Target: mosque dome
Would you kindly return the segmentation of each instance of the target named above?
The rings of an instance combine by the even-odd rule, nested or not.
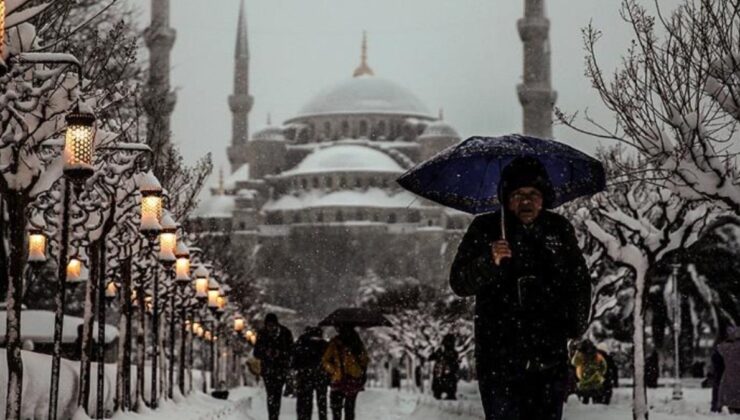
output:
[[[454,128],[443,120],[438,120],[429,124],[419,138],[419,139],[428,138],[438,138],[442,137],[449,138],[455,138],[459,139],[461,137]]]
[[[294,175],[312,173],[343,171],[376,172],[386,172],[401,173],[405,170],[391,157],[383,152],[366,146],[346,144],[340,144],[316,150],[306,157],[294,168],[283,173],[283,175]]]
[[[264,128],[254,133],[251,140],[274,141],[284,141],[285,139],[282,128],[275,126],[269,125]]]

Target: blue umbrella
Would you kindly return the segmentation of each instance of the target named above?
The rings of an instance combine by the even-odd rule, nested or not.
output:
[[[549,175],[554,194],[551,207],[556,207],[579,197],[595,194],[606,188],[604,168],[599,161],[572,147],[556,141],[528,136],[514,134],[500,137],[489,137],[475,136],[443,151],[428,160],[417,165],[402,175],[397,181],[402,187],[418,195],[443,205],[469,213],[478,214],[499,210],[498,189],[503,169],[514,159],[520,157],[534,157],[540,161]]]

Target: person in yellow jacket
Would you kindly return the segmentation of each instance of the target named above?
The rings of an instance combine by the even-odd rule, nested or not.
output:
[[[354,420],[357,394],[364,389],[366,378],[366,372],[369,359],[367,352],[361,339],[355,330],[350,326],[337,326],[338,335],[332,338],[322,358],[322,367],[328,374],[331,381],[330,404],[333,420],[342,420],[342,411],[344,411],[344,420]]]
[[[580,345],[576,353],[573,358],[572,363],[576,370],[576,376],[578,380],[577,387],[577,393],[584,404],[589,404],[590,400],[597,400],[603,390],[608,366],[606,359],[598,352],[594,344],[589,340],[584,340]]]

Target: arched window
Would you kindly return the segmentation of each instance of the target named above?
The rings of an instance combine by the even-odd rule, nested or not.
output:
[[[341,125],[341,133],[343,137],[348,137],[350,133],[350,127],[348,121],[344,120]]]
[[[376,131],[376,136],[381,138],[385,136],[386,134],[386,126],[384,121],[380,121],[377,126]]]
[[[339,180],[339,188],[341,188],[343,189],[347,187],[347,181],[346,177],[342,176]]]
[[[342,222],[344,221],[344,217],[342,212],[341,211],[337,211],[335,215],[335,220],[338,222]]]
[[[387,218],[389,224],[390,223],[396,223],[397,221],[397,217],[395,213],[390,213]]]
[[[319,188],[319,179],[318,177],[314,177],[313,180],[313,187],[315,188]]]
[[[367,137],[368,133],[368,125],[367,121],[363,120],[359,122],[359,136],[362,137]]]
[[[306,178],[302,178],[301,181],[301,185],[302,189],[306,190],[308,186],[308,182]]]
[[[328,137],[332,136],[331,135],[331,124],[329,121],[325,121],[327,122],[324,122],[324,134]]]
[[[354,184],[356,188],[360,188],[362,185],[361,178],[357,177],[356,177],[354,181],[355,181]]]

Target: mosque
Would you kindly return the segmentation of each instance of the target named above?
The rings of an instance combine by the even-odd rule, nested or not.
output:
[[[249,135],[249,116],[254,100],[249,93],[249,52],[243,1],[239,13],[235,57],[234,90],[228,101],[232,114],[232,140],[227,152],[232,172],[226,176],[220,174],[218,186],[211,189],[211,196],[203,200],[188,221],[188,230],[218,237],[227,233],[250,276],[240,281],[267,281],[269,302],[296,310],[309,319],[315,319],[340,306],[353,304],[362,278],[373,275],[383,279],[413,279],[437,287],[446,287],[449,265],[471,216],[417,197],[399,187],[394,180],[412,166],[461,141],[454,127],[434,113],[411,92],[393,81],[375,74],[368,61],[367,38],[363,35],[359,64],[347,79],[327,87],[308,100],[295,116]],[[519,93],[523,106],[528,86],[520,85]]]

